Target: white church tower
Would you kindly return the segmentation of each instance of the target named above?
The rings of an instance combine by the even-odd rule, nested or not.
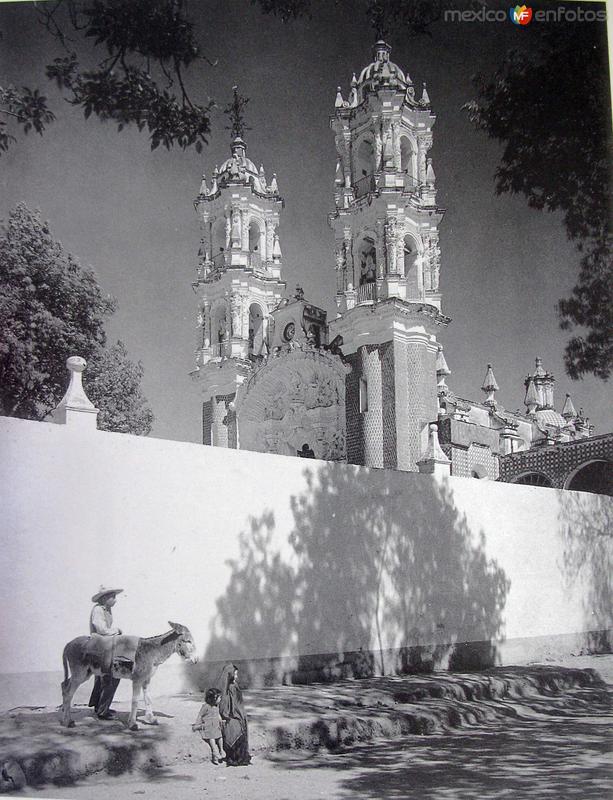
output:
[[[418,99],[411,77],[390,61],[390,46],[379,40],[374,47],[374,61],[353,78],[347,101],[339,88],[331,121],[338,156],[335,196],[336,209],[329,217],[334,230],[338,317],[331,325],[331,337],[341,334],[343,352],[353,368],[346,387],[347,455],[349,463],[414,471],[428,445],[429,424],[437,421],[437,332],[451,321],[442,314],[439,286],[440,256],[438,226],[444,213],[436,204],[435,174],[428,152],[432,145],[432,129],[435,119],[425,85]]]
[[[262,166],[258,167],[247,157],[244,136],[243,108],[246,102],[234,86],[234,99],[228,110],[231,123],[231,155],[219,169],[215,166],[209,186],[204,175],[195,206],[201,222],[201,242],[196,280],[193,285],[198,297],[196,366],[191,376],[201,389],[203,406],[203,443],[234,448],[238,446],[234,401],[237,389],[250,374],[253,368],[266,354],[267,325],[270,313],[280,302],[285,286],[281,279],[281,252],[278,235],[279,215],[283,202],[279,194],[275,174],[268,179]]]

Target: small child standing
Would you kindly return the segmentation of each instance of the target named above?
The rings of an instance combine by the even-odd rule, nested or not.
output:
[[[211,751],[212,760],[213,764],[219,764],[225,757],[225,753],[223,747],[221,725],[222,721],[219,712],[219,705],[221,697],[221,693],[218,689],[210,688],[206,692],[205,697],[205,701],[200,710],[196,721],[192,726],[192,731],[200,731],[202,737],[208,744]]]

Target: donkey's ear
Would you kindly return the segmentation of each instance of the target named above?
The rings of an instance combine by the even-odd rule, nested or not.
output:
[[[182,625],[181,624],[169,621],[168,623],[171,628],[178,634],[182,634],[186,632],[187,629]]]

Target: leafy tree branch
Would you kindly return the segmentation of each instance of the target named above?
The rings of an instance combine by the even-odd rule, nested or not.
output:
[[[502,143],[503,151],[495,177],[496,193],[523,194],[534,209],[561,212],[567,235],[576,245],[581,257],[578,280],[569,298],[560,300],[558,307],[561,328],[576,332],[565,348],[565,363],[569,377],[576,379],[590,373],[604,379],[610,376],[612,356],[613,305],[611,301],[613,239],[611,229],[611,114],[605,26],[601,24],[584,22],[576,25],[558,23],[543,34],[540,49],[528,52],[515,50],[507,54],[493,78],[478,76],[475,81],[479,96],[465,106],[471,121],[492,138]]]
[[[11,213],[5,226],[0,231],[0,415],[43,420],[64,396],[67,384],[66,359],[72,355],[81,355],[91,362],[86,374],[86,384],[92,383],[92,399],[101,410],[99,428],[141,434],[150,432],[153,417],[140,390],[142,366],[131,362],[122,342],[106,349],[105,321],[116,309],[116,300],[102,292],[92,270],[83,268],[52,236],[47,223],[21,203]]]

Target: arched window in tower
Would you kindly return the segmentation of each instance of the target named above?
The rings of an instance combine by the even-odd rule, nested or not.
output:
[[[405,191],[414,191],[417,185],[416,177],[416,163],[410,139],[406,136],[401,136],[400,141],[401,169],[404,176],[404,187]]]
[[[260,268],[262,259],[260,250],[261,238],[261,233],[259,224],[256,220],[252,219],[249,224],[249,242],[250,264],[253,268]]]
[[[213,356],[223,357],[226,353],[226,347],[228,339],[228,330],[226,309],[224,305],[220,305],[215,310],[213,316],[211,332],[211,347]]]
[[[410,235],[404,236],[403,257],[404,255],[403,272],[406,282],[406,296],[408,300],[420,300],[420,281],[419,270],[421,261],[415,239]]]
[[[226,248],[226,225],[225,218],[222,217],[214,222],[212,229],[212,252],[211,256],[215,266],[221,266],[224,262],[224,255]]]
[[[358,248],[359,280],[359,285],[371,284],[376,282],[376,249],[374,239],[366,235],[361,241]]]
[[[251,303],[249,310],[249,330],[248,334],[249,340],[249,349],[248,353],[251,360],[257,360],[261,358],[265,355],[264,338],[264,324],[263,313],[260,305],[256,303]]]
[[[366,138],[361,140],[357,148],[355,163],[354,185],[356,198],[363,196],[374,189],[374,172],[376,171],[374,145],[370,139]]]

